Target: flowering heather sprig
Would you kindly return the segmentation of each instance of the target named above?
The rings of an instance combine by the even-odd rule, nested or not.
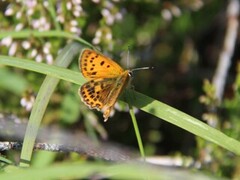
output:
[[[95,33],[95,37],[93,38],[92,43],[96,45],[99,45],[100,43],[106,46],[110,50],[114,49],[113,48],[113,43],[111,26],[115,24],[114,23],[118,22],[122,20],[125,12],[125,9],[119,9],[117,5],[112,2],[119,2],[118,0],[112,1],[107,0],[107,1],[102,2],[103,7],[101,11],[101,14],[105,23],[105,26],[102,26],[97,29]],[[102,1],[96,0],[91,0],[95,3],[99,4]]]
[[[45,0],[41,4],[36,0],[29,0],[21,1],[17,0],[19,1],[10,2],[5,10],[4,15],[13,19],[13,23],[9,23],[6,30],[10,31],[9,30],[9,26],[12,30],[19,31],[26,29],[41,31],[46,31],[53,30],[55,26],[53,25],[57,22],[60,26],[61,30],[75,34],[79,36],[82,32],[81,28],[79,24],[79,18],[85,14],[81,5],[81,0],[76,0],[56,1],[53,5],[56,10],[56,16],[55,20],[52,16],[49,16],[50,5],[49,1]],[[62,47],[56,47],[52,48],[52,44],[53,40],[51,39],[44,41],[38,39],[33,37],[29,37],[28,39],[20,40],[16,40],[9,37],[5,37],[0,42],[0,46],[7,48],[9,56],[26,56],[38,62],[44,61],[49,64],[53,63],[54,56],[59,52],[56,51]],[[61,45],[61,43],[54,43],[57,44]]]

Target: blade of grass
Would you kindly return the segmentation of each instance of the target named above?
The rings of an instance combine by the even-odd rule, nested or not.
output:
[[[11,160],[7,159],[4,157],[0,156],[0,163],[9,164],[13,164],[13,162]]]
[[[211,127],[210,126],[195,118],[189,115],[174,108],[145,95],[137,92],[127,92],[130,93],[134,93],[135,98],[132,102],[136,107],[146,112],[162,119],[177,126],[186,130],[204,139],[214,143],[238,155],[240,155],[240,142],[230,137],[229,137],[220,131]],[[130,91],[134,91],[132,90],[127,90]]]
[[[47,76],[44,81],[39,91],[33,106],[29,120],[24,138],[22,152],[21,150],[20,166],[23,167],[28,167],[30,163],[32,155],[32,153],[34,145],[40,125],[42,119],[51,96],[60,79],[49,76]],[[64,48],[57,58],[55,64],[59,66],[66,67],[71,63],[73,59],[79,52],[79,50],[81,46],[77,43],[71,43]]]
[[[52,18],[52,20],[54,23],[55,28],[60,31],[61,29],[61,27],[58,21],[57,20],[56,12],[54,6],[55,3],[51,0],[48,1],[49,5],[47,9],[49,12]]]
[[[0,55],[0,64],[11,66],[28,70],[44,74],[61,79],[77,84],[81,85],[82,83],[86,81],[80,72],[77,72],[64,68],[53,65],[49,65],[42,63],[38,63],[34,61],[30,60],[13,57],[8,56],[4,56]]]
[[[138,126],[135,115],[133,109],[131,105],[129,105],[129,112],[133,123],[134,129],[136,136],[138,144],[140,151],[141,156],[143,159],[145,163],[145,154],[143,145],[141,137]]]
[[[240,142],[234,139],[211,127],[197,119],[172,107],[158,101],[152,98],[137,92],[130,90],[127,91],[133,91],[127,93],[129,94],[133,93],[133,96],[135,96],[134,100],[132,103],[132,105],[146,112],[173,124],[188,131],[192,133],[216,144],[230,151],[240,155]],[[50,75],[59,78],[81,85],[85,81],[81,77],[80,73],[61,68],[54,66],[45,65],[38,63],[25,60],[18,58],[9,57],[5,56],[0,56],[0,64],[4,64],[21,68],[35,71],[41,73]],[[18,61],[24,61],[24,64],[20,64],[22,63]],[[39,67],[42,70],[38,70]]]
[[[19,169],[12,167],[6,167],[4,170],[11,173],[0,173],[0,179],[37,179],[55,179],[91,179],[92,176],[97,177],[108,179],[198,179],[211,180],[215,179],[213,176],[207,175],[197,171],[193,172],[181,169],[174,168],[174,170],[170,168],[155,167],[151,166],[143,165],[139,163],[127,163],[105,164],[107,163],[75,162],[76,163],[70,162],[72,163],[66,163],[56,164],[51,166],[47,166],[40,168],[33,168]]]
[[[53,37],[71,39],[75,40],[85,45],[90,47],[91,48],[95,48],[92,45],[83,39],[78,37],[75,35],[67,32],[55,30],[49,31],[36,31],[28,30],[24,30],[22,31],[1,31],[0,35],[0,39],[7,37],[10,37],[20,39],[25,39],[31,37],[31,36],[36,37]]]

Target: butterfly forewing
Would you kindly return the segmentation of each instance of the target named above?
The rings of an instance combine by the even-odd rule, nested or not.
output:
[[[84,49],[80,56],[80,68],[83,75],[85,77],[89,79],[106,78],[110,78],[115,77],[121,75],[124,71],[119,65],[112,60],[105,56],[100,53],[98,53],[95,51],[88,49]]]

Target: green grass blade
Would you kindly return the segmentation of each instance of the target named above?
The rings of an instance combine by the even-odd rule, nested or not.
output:
[[[186,114],[172,107],[158,101],[152,98],[137,92],[133,91],[128,93],[129,94],[133,93],[134,99],[131,103],[134,106],[144,111],[157,117],[167,121],[192,133],[214,143],[230,151],[240,155],[240,142],[232,138],[227,136],[221,132],[211,127],[197,119]],[[80,85],[85,82],[85,81],[79,73],[55,66],[51,66],[22,59],[4,56],[0,56],[0,64],[3,64],[17,67],[30,70],[49,75],[69,81]]]
[[[91,177],[99,177],[105,179],[167,179],[199,179],[210,180],[217,179],[212,176],[201,173],[197,171],[193,172],[182,169],[165,168],[149,166],[141,164],[141,162],[137,163],[118,163],[114,164],[94,163],[73,162],[71,163],[66,163],[56,164],[51,166],[47,166],[40,168],[33,168],[18,169],[11,166],[4,169],[7,172],[0,174],[0,179],[91,179]]]
[[[0,163],[8,164],[12,164],[14,163],[10,160],[4,157],[0,156]]]
[[[34,61],[30,60],[13,57],[8,56],[4,56],[0,55],[0,64],[11,66],[15,67],[32,71],[47,75],[61,79],[77,84],[81,84],[86,81],[80,72],[76,72],[62,67],[60,67],[53,65],[48,65],[44,63],[38,63]]]
[[[61,28],[59,21],[57,20],[57,16],[55,10],[55,5],[54,7],[55,3],[55,2],[52,1],[54,0],[50,0],[48,1],[49,5],[47,9],[48,10],[50,14],[55,27],[55,29],[59,30],[60,32]]]
[[[229,137],[220,131],[211,127],[210,126],[195,118],[189,115],[174,108],[145,95],[137,92],[128,92],[130,93],[134,93],[135,98],[132,102],[136,107],[146,112],[162,119],[177,126],[190,132],[196,135],[201,137],[206,140],[210,141],[226,149],[237,154],[238,155],[240,155],[240,142],[230,137]],[[131,91],[133,90],[128,90]]]
[[[95,48],[92,45],[83,39],[73,34],[67,32],[55,30],[49,31],[42,31],[25,30],[21,31],[1,31],[0,35],[0,39],[7,37],[11,37],[16,39],[25,39],[31,37],[31,36],[36,37],[54,37],[61,38],[72,39],[77,41],[85,45],[90,47],[91,48]]]
[[[136,136],[140,152],[141,156],[145,162],[145,153],[144,148],[141,137],[138,126],[137,122],[132,106],[129,105],[129,112],[133,123],[134,129]]]
[[[24,167],[28,167],[30,163],[33,149],[34,145],[41,122],[50,98],[58,83],[60,79],[52,77],[53,76],[47,76],[42,84],[35,101],[31,113],[29,120],[24,138],[22,151],[21,152],[21,157],[20,166]],[[73,43],[65,47],[59,55],[56,61],[56,65],[66,67],[71,63],[73,58],[78,54],[79,54],[80,45],[76,43]]]

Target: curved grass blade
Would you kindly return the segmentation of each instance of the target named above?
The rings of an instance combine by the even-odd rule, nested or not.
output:
[[[20,166],[24,167],[28,167],[30,163],[32,155],[32,153],[34,145],[41,122],[50,98],[58,83],[60,79],[49,76],[47,76],[42,84],[42,85],[39,91],[33,106],[29,120],[24,138],[22,152],[21,150]],[[75,56],[79,53],[80,45],[77,43],[71,43],[64,48],[57,58],[56,63],[56,65],[64,67],[67,67],[72,61]]]
[[[193,117],[174,108],[152,98],[137,92],[131,90],[127,90],[133,92],[127,92],[130,94],[132,93],[135,97],[133,101],[131,99],[131,104],[146,112],[173,124],[190,132],[204,139],[212,142],[240,156],[240,142],[226,135],[220,131],[211,127],[199,120]],[[80,85],[85,82],[85,81],[79,73],[55,66],[51,66],[26,60],[21,60],[25,63],[18,62],[20,58],[16,58],[4,56],[0,56],[0,64],[3,64],[17,67],[34,71],[41,73],[50,75],[54,77],[60,78]]]

